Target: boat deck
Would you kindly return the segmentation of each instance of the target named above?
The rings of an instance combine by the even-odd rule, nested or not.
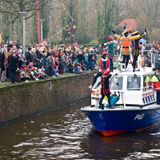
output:
[[[81,107],[81,111],[122,111],[127,110],[125,111],[130,110],[128,111],[132,110],[136,111],[134,110],[150,110],[159,108],[160,110],[160,105],[158,105],[155,103],[150,105],[144,106],[127,106],[119,105],[112,107],[114,108],[109,108],[105,107],[104,109],[101,109],[97,107],[86,106],[82,108]]]

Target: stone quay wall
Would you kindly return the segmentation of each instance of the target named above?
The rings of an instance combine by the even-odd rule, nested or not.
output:
[[[6,87],[0,88],[0,124],[2,124],[7,121],[15,119],[23,116],[30,115],[36,113],[42,112],[46,110],[53,109],[58,109],[58,107],[62,107],[65,105],[70,104],[74,102],[82,100],[90,97],[90,91],[88,87],[91,83],[93,78],[93,73],[82,73],[84,74],[76,75],[72,75],[65,77],[57,78],[49,80],[36,81],[27,83],[25,83],[10,85]]]

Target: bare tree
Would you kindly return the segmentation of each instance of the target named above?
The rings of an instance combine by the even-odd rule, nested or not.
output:
[[[42,4],[39,8],[37,8],[36,3],[37,0],[1,0],[0,3],[0,12],[2,16],[1,17],[3,25],[2,30],[4,37],[7,37],[13,39],[13,36],[15,32],[16,35],[16,31],[14,32],[14,28],[17,28],[20,23],[19,23],[21,20],[20,12],[27,12],[26,20],[30,18],[36,14],[37,9],[41,9],[45,7],[49,0],[44,0],[43,6]],[[7,33],[6,31],[7,29]]]

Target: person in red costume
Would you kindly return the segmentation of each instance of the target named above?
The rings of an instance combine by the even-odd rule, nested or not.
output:
[[[101,57],[99,66],[100,68],[99,67],[99,72],[97,73],[93,80],[93,82],[91,86],[88,88],[92,88],[96,81],[98,77],[102,76],[102,75],[106,70],[109,71],[110,71],[110,59],[109,59],[107,51],[103,51],[105,52],[102,52],[102,57]]]
[[[101,97],[99,103],[99,108],[104,109],[104,104],[103,106],[102,102],[105,96],[107,96],[108,100],[109,109],[110,107],[111,109],[111,105],[110,94],[111,94],[109,84],[109,80],[111,76],[110,71],[106,71],[108,70],[104,71],[101,79]]]

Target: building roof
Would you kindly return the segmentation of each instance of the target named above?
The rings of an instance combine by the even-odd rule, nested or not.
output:
[[[124,19],[117,25],[122,28],[125,26],[129,29],[137,29],[138,27],[138,23],[135,19],[131,18],[126,18],[128,19]]]

